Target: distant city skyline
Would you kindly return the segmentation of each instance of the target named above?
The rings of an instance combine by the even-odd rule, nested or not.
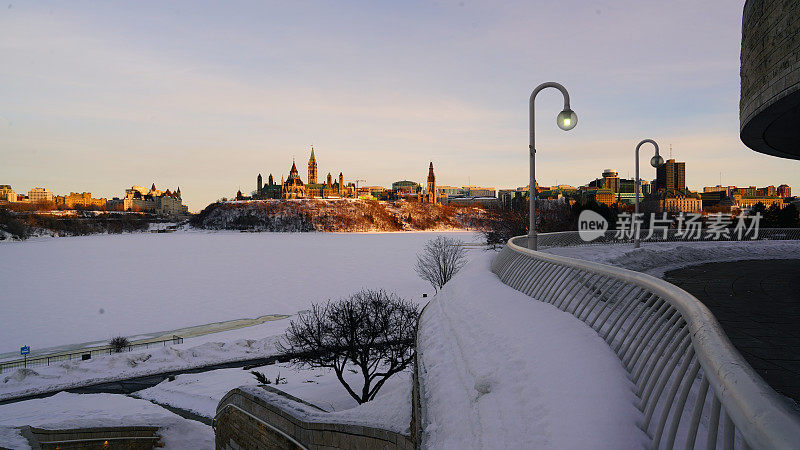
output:
[[[282,172],[268,170],[264,172],[259,172],[255,183],[247,184],[243,187],[240,184],[237,189],[238,193],[229,194],[228,191],[218,196],[217,199],[223,198],[230,199],[236,198],[238,194],[247,196],[252,192],[258,191],[256,183],[261,183],[261,178],[274,177],[276,184],[278,179],[275,173],[280,173],[281,181],[288,176]],[[574,183],[558,183],[546,184],[537,181],[537,186],[545,190],[552,188],[557,190],[561,186],[572,186],[573,188],[580,187],[591,186],[593,182],[600,181],[596,178],[592,180],[592,174],[587,174],[582,182]],[[671,152],[667,153],[668,160],[660,169],[670,171],[666,168],[670,163],[677,164],[680,169],[675,175],[680,174],[681,179],[685,181],[686,175],[685,162],[681,162],[675,163],[673,158],[669,157]],[[773,182],[761,185],[757,185],[752,183],[746,183],[737,185],[732,184],[728,185],[742,188],[757,187],[771,187],[776,188],[787,183],[773,181]],[[362,186],[381,186],[390,189],[395,182],[403,180],[416,181],[418,177],[395,177],[393,182],[385,184],[380,184],[362,183]],[[618,179],[634,179],[634,177],[627,174],[620,173],[612,168],[606,168],[601,170],[604,178],[609,172]],[[708,188],[724,186],[718,182],[717,184],[709,183],[705,183],[698,187],[686,186],[690,190],[698,192],[708,191]],[[503,186],[485,184],[482,186],[490,186],[498,192],[502,190],[513,190],[527,187],[527,185]],[[122,195],[111,194],[107,195],[90,192],[98,197],[107,197],[108,199],[125,197],[130,189],[125,188]],[[32,189],[44,189],[50,191],[53,196],[60,194],[45,185],[25,189],[18,191],[21,195]],[[469,186],[476,187],[476,185],[469,184],[469,178],[466,183],[458,183],[442,184],[443,187],[465,187]],[[657,171],[653,169],[654,173],[652,179],[642,175],[641,181],[644,183],[650,183],[656,181],[657,175]],[[315,175],[318,167],[315,156],[310,157],[314,162],[314,169]],[[352,183],[356,180],[351,178],[344,178],[345,184]],[[202,204],[194,213],[198,211],[214,201],[212,200],[207,203]],[[80,192],[87,193],[79,188],[68,192],[73,193]],[[295,155],[292,160],[293,167],[298,159]],[[314,152],[313,147],[309,145],[309,152]],[[430,173],[426,171],[426,177],[430,178]],[[595,174],[600,173],[601,169],[597,169]],[[152,182],[154,190],[157,183]],[[612,191],[619,192],[618,187]],[[434,165],[431,161],[429,169]],[[311,176],[310,170],[306,178]],[[663,188],[670,188],[668,184]],[[187,205],[192,201],[186,201]],[[357,180],[362,182],[365,180]]]
[[[424,182],[430,160],[442,185],[477,185],[510,188],[527,185],[527,102],[531,89],[543,81],[560,81],[570,91],[579,126],[565,134],[553,123],[561,105],[557,92],[542,92],[537,101],[537,174],[540,185],[583,184],[604,169],[615,169],[622,177],[632,177],[634,145],[643,138],[657,139],[666,158],[671,143],[674,157],[690,165],[685,184],[696,191],[707,185],[800,185],[799,163],[756,153],[743,146],[738,137],[739,57],[743,1],[572,1],[558,2],[423,2],[251,3],[139,2],[134,4],[37,2],[12,4],[0,10],[0,159],[0,181],[23,193],[38,185],[60,193],[83,191],[111,198],[133,184],[181,187],[190,210],[197,211],[220,197],[231,197],[239,187],[250,192],[254,172],[279,176],[293,156],[301,160],[313,142],[321,173],[332,167],[343,169],[350,180],[367,179],[365,184],[387,186],[401,178]],[[643,158],[642,179],[653,180],[655,172]]]

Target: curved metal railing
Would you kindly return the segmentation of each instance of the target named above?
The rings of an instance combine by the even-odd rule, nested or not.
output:
[[[800,415],[751,368],[730,342],[712,313],[696,298],[676,286],[649,275],[603,264],[533,251],[526,248],[526,236],[511,239],[492,263],[492,270],[506,284],[538,300],[546,302],[574,315],[596,331],[618,355],[635,385],[644,419],[641,427],[652,439],[652,448],[696,447],[715,448],[796,448],[800,439]]]
[[[602,235],[590,241],[583,240],[578,231],[569,231],[538,234],[538,245],[539,249],[546,248],[573,246],[600,245],[616,243],[633,243],[633,236],[621,237],[616,230],[608,230]],[[645,239],[648,234],[649,230],[641,230],[641,238],[643,243],[654,242],[682,242],[705,241],[743,241],[734,232],[727,235],[709,235],[704,228],[700,233],[692,232],[684,232],[674,229],[668,229],[665,236],[663,230],[656,231],[649,237]],[[745,236],[745,240],[800,240],[800,228],[760,228],[756,237],[750,238]]]

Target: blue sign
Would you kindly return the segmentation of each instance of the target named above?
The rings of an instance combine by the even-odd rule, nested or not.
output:
[[[22,346],[20,350],[20,355],[26,355],[30,353],[30,346]]]

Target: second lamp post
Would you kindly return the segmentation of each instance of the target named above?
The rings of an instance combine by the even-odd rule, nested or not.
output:
[[[639,201],[641,182],[640,184],[639,169],[639,151],[641,146],[646,143],[651,143],[655,148],[655,155],[651,158],[650,163],[654,168],[657,168],[665,162],[659,154],[659,148],[657,143],[651,139],[644,139],[636,146],[635,157],[635,172],[636,176],[635,183],[635,213],[632,221],[631,222],[632,230],[634,233],[634,248],[640,248],[640,241],[639,236],[640,232],[639,228],[635,225],[639,212]]]
[[[566,131],[571,130],[577,123],[577,116],[570,108],[570,104],[569,95],[567,91],[561,84],[553,82],[547,82],[539,85],[532,91],[529,102],[529,130],[530,136],[529,145],[530,159],[529,210],[530,218],[528,240],[528,248],[532,250],[538,250],[538,245],[535,224],[535,210],[536,194],[535,171],[535,154],[534,105],[536,95],[542,90],[549,87],[557,88],[562,93],[564,100],[564,105],[563,110],[557,115],[557,124],[559,128]]]

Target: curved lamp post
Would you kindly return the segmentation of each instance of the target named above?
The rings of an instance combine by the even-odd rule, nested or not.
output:
[[[538,248],[537,236],[535,228],[535,203],[536,199],[535,176],[535,154],[534,105],[536,95],[542,90],[549,87],[557,88],[562,93],[564,100],[564,105],[563,110],[557,115],[557,123],[558,127],[565,131],[571,130],[577,123],[577,116],[570,108],[570,104],[569,95],[567,91],[561,84],[553,82],[547,82],[541,84],[534,89],[531,94],[529,104],[529,125],[530,139],[529,144],[530,158],[529,211],[530,217],[528,241],[528,248],[534,250]]]
[[[635,159],[635,171],[636,175],[635,186],[635,212],[634,219],[631,224],[634,228],[634,248],[640,248],[639,231],[633,224],[638,217],[639,209],[640,182],[639,173],[639,151],[641,146],[646,143],[651,143],[655,148],[655,155],[651,158],[650,163],[652,167],[656,168],[664,163],[663,159],[659,154],[659,148],[657,143],[651,139],[644,139],[636,146]]]

